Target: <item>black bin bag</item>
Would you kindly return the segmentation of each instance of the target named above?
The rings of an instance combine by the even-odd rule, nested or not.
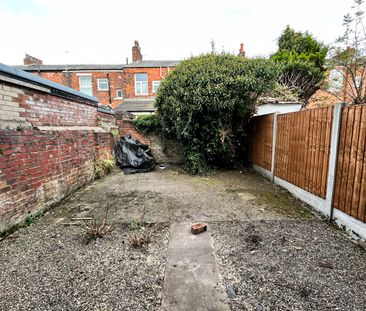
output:
[[[128,136],[123,137],[116,143],[115,148],[115,156],[117,165],[124,171],[124,174],[128,174],[151,171],[155,165],[155,160],[150,151],[149,146],[141,143],[137,140],[132,139],[130,135],[126,135]]]

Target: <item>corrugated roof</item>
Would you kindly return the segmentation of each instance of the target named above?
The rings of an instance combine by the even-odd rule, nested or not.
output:
[[[128,64],[125,65],[126,68],[147,68],[166,67],[174,67],[180,64],[182,62],[179,60],[146,60],[144,61],[136,62]]]
[[[61,85],[49,80],[45,79],[33,74],[24,71],[11,66],[6,65],[0,63],[0,73],[4,74],[11,77],[37,85],[43,86],[47,87],[51,89],[51,93],[56,94],[61,96],[63,93],[71,95],[77,98],[85,99],[95,104],[98,103],[98,99],[95,97],[87,95],[81,92],[75,90],[71,88]]]
[[[135,112],[153,112],[155,111],[154,102],[155,98],[153,97],[154,98],[138,99],[140,98],[134,99],[129,99],[123,100],[125,101],[113,110],[116,112],[120,111]]]
[[[94,70],[121,70],[126,66],[123,64],[74,64],[50,65],[38,65],[34,64],[32,65],[24,65],[14,66],[17,68],[26,71],[63,71],[67,70],[71,71]]]

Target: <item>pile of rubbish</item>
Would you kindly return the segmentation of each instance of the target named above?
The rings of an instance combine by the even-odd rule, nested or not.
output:
[[[151,153],[148,145],[143,144],[139,141],[131,138],[131,135],[126,135],[128,136],[123,137],[116,143],[115,148],[115,156],[117,165],[124,171],[124,174],[128,174],[146,172],[150,171],[154,168],[155,164],[155,160]]]

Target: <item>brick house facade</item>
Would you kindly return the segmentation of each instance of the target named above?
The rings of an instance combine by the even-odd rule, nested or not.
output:
[[[97,97],[101,105],[115,107],[122,103],[123,99],[123,69],[124,65],[120,64],[112,65],[54,65],[32,64],[31,65],[17,66],[17,68],[39,75],[41,77],[63,85],[85,93],[89,95]]]
[[[40,60],[32,56],[26,54],[24,61],[24,65],[16,67],[22,70],[36,74],[41,77],[96,97],[97,97],[101,105],[108,106],[138,113],[140,109],[142,113],[150,112],[154,109],[152,103],[156,94],[156,90],[160,83],[180,61],[143,61],[140,47],[138,41],[135,41],[132,50],[132,58],[133,62],[129,64],[108,64],[54,65],[46,65]],[[142,99],[148,102],[148,107],[140,104]]]

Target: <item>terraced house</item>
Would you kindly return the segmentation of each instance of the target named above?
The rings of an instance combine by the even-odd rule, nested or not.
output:
[[[53,65],[43,64],[42,60],[26,54],[24,60],[24,65],[15,67],[31,73],[36,74],[44,78],[69,87],[86,94],[98,98],[100,105],[108,106],[118,111],[125,111],[135,115],[142,114],[146,114],[154,112],[154,107],[153,102],[158,88],[161,82],[174,68],[181,61],[153,60],[155,61],[144,60],[141,51],[138,41],[135,41],[132,50],[132,63],[118,64],[93,64]]]

